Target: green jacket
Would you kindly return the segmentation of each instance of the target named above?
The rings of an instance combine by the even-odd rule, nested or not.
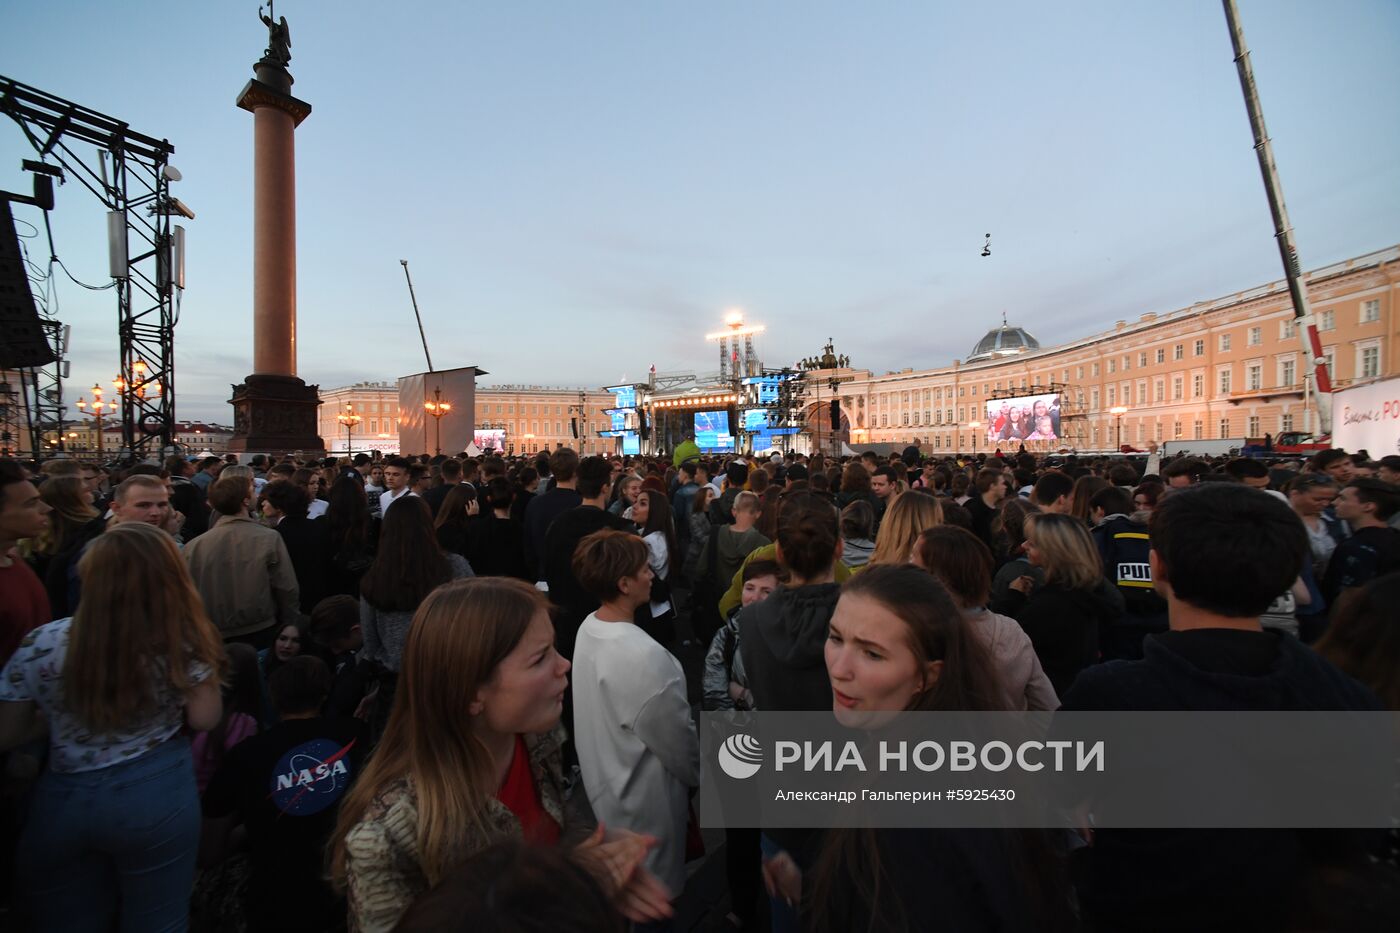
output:
[[[685,461],[699,458],[701,454],[700,447],[692,440],[684,440],[677,447],[673,455],[673,466],[679,467]]]

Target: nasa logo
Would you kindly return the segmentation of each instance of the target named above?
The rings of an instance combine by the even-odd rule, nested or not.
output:
[[[330,739],[313,739],[290,750],[279,759],[271,777],[271,799],[280,811],[287,815],[306,816],[320,812],[333,805],[339,800],[352,778],[348,756],[355,743],[354,740],[342,747]]]

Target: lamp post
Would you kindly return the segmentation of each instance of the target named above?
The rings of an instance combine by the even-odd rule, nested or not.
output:
[[[147,395],[154,397],[161,395],[161,386],[159,381],[148,377],[148,364],[139,359],[132,363],[133,380],[128,384],[120,373],[114,380],[113,384],[117,392],[123,395],[124,401],[127,393],[143,400]]]
[[[426,413],[435,419],[435,454],[440,455],[442,451],[441,446],[440,428],[441,418],[450,412],[452,405],[448,402],[441,401],[441,387],[434,387],[434,401],[424,401]]]
[[[1119,453],[1122,453],[1122,417],[1128,412],[1127,406],[1117,405],[1109,409],[1110,414],[1114,415],[1116,419],[1117,448]]]
[[[155,398],[160,396],[162,391],[160,381],[148,377],[148,365],[144,360],[136,359],[131,366],[133,378],[129,383],[120,372],[114,379],[112,384],[121,401],[123,419],[125,417],[132,398],[144,400],[148,396]],[[116,401],[108,404],[112,414],[116,414]]]
[[[978,432],[982,426],[982,423],[974,420],[968,423],[968,427],[972,430],[974,460],[976,456],[978,444]]]
[[[352,455],[352,448],[351,439],[354,426],[360,424],[363,419],[362,416],[356,413],[352,402],[347,402],[345,411],[337,415],[337,419],[339,423],[345,426],[347,434],[347,456]]]
[[[116,402],[104,402],[102,398],[103,390],[99,384],[95,383],[91,390],[94,397],[89,409],[89,403],[81,396],[76,403],[77,408],[84,414],[88,414],[95,419],[97,438],[97,450],[99,461],[104,458],[102,421],[105,411],[110,411],[115,408]]]

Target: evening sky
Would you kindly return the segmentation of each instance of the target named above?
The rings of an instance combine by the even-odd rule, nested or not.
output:
[[[276,8],[290,22],[294,92],[315,107],[298,131],[299,375],[326,388],[425,370],[400,259],[409,259],[436,366],[480,365],[494,382],[598,386],[659,371],[714,371],[717,353],[702,340],[734,305],[768,328],[759,349],[770,366],[817,353],[828,335],[862,369],[932,368],[961,357],[1003,313],[1049,345],[1111,329],[1114,320],[1173,310],[1281,278],[1281,269],[1220,3],[654,2],[402,4],[284,0]],[[0,16],[0,73],[127,121],[136,131],[171,140],[183,179],[172,192],[198,213],[188,227],[187,286],[177,336],[178,416],[231,422],[228,387],[251,371],[252,117],[233,104],[268,39],[253,2],[53,1],[5,4]],[[1304,269],[1400,243],[1400,4],[1390,0],[1241,0],[1242,17]],[[56,283],[35,285],[73,329],[71,398],[117,371],[115,298],[79,288],[56,269]],[[105,227],[94,196],[68,183],[51,217],[56,253],[83,282],[106,283]],[[19,160],[34,157],[15,125],[0,121],[0,189],[28,191]],[[42,273],[50,253],[36,209],[17,207],[26,248]]]

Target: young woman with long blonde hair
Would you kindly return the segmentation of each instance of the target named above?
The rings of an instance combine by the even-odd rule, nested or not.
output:
[[[181,729],[209,730],[221,719],[220,681],[225,665],[224,650],[171,536],[152,526],[135,521],[112,527],[92,541],[78,565],[84,596],[75,615],[40,626],[26,637],[0,677],[0,751],[48,733],[50,760],[39,781],[20,843],[20,891],[27,898],[36,929],[185,930],[201,820],[189,741]]]
[[[1039,658],[1058,695],[1063,696],[1080,670],[1099,659],[1100,630],[1119,622],[1125,610],[1123,596],[1105,579],[1100,555],[1085,523],[1070,515],[1037,513],[1026,516],[1026,553],[1031,564],[1044,570],[1044,584],[1036,588],[1029,574],[1012,581],[1004,601],[991,609],[1017,619],[1030,637]]]
[[[348,892],[352,931],[391,931],[414,901],[472,855],[505,838],[519,838],[542,844],[576,844],[574,853],[599,868],[617,905],[634,920],[657,919],[670,911],[665,890],[639,866],[652,841],[625,832],[604,843],[600,831],[589,835],[591,818],[581,791],[566,801],[559,724],[570,664],[554,648],[554,630],[544,595],[526,583],[509,578],[483,577],[446,583],[429,594],[414,616],[403,653],[397,697],[383,736],[362,775],[343,802],[330,850],[332,882]]]
[[[912,491],[894,498],[887,510],[877,532],[874,550],[867,566],[882,564],[903,564],[908,563],[912,549],[920,534],[926,529],[942,523],[942,508],[938,499],[926,493]]]

